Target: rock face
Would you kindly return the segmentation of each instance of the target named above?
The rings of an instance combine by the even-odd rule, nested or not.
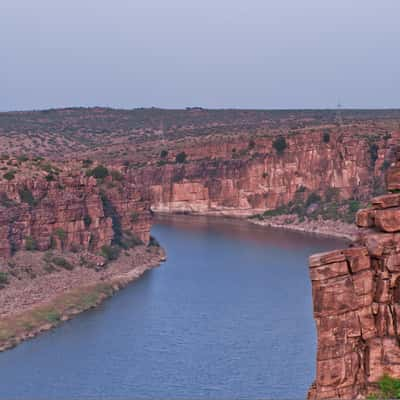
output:
[[[400,374],[400,209],[400,194],[388,194],[373,199],[371,208],[359,211],[357,218],[357,225],[366,229],[360,235],[359,239],[347,249],[310,256],[310,275],[312,280],[314,312],[318,336],[317,363],[316,379],[309,392],[309,399],[326,399],[339,398],[350,399],[365,395],[375,389],[377,381],[385,374],[399,378]],[[391,190],[397,189],[397,181],[400,174],[400,161],[389,169],[387,176],[387,187]]]
[[[166,165],[158,166],[148,166],[135,173],[135,180],[143,186],[149,187],[151,196],[152,209],[157,212],[182,212],[205,213],[220,212],[235,215],[250,215],[262,211],[274,209],[295,199],[296,194],[303,191],[318,193],[323,199],[332,187],[338,190],[341,199],[358,198],[368,199],[381,181],[383,188],[382,170],[384,161],[389,155],[392,142],[398,140],[400,133],[393,132],[390,139],[380,143],[373,158],[371,158],[370,144],[366,138],[356,137],[349,132],[340,137],[340,132],[332,132],[328,143],[323,140],[322,131],[317,130],[285,136],[286,148],[280,152],[274,147],[274,137],[256,137],[250,146],[247,140],[213,142],[212,138],[198,144],[181,148],[188,156],[189,163],[179,164],[174,162],[175,153],[171,155]]]
[[[25,247],[28,241],[38,249],[43,251],[52,248],[78,251],[82,250],[97,251],[104,245],[109,245],[126,231],[131,233],[146,244],[149,240],[149,234],[151,222],[148,199],[144,190],[138,190],[133,183],[126,181],[122,183],[116,181],[110,176],[106,178],[102,189],[94,177],[86,177],[79,171],[62,174],[54,181],[48,181],[42,178],[20,180],[16,182],[1,182],[0,187],[0,257],[7,258],[14,252]]]

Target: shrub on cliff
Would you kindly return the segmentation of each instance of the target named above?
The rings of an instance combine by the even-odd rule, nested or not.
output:
[[[0,193],[0,205],[7,208],[11,207],[16,205],[16,202],[8,197],[6,193]]]
[[[132,223],[136,223],[138,221],[139,217],[139,213],[135,211],[133,211],[132,213],[131,211],[130,218],[130,219]]]
[[[66,258],[60,257],[54,257],[52,260],[53,263],[58,266],[67,270],[73,270],[74,266],[65,259]]]
[[[161,150],[160,154],[160,158],[164,159],[165,158],[168,156],[168,151],[164,149],[162,150]]]
[[[119,181],[123,181],[124,179],[124,175],[120,172],[117,170],[113,170],[111,171],[111,175],[113,179],[114,180]]]
[[[378,152],[379,148],[377,144],[375,143],[371,143],[369,147],[369,151],[371,159],[371,166],[374,167],[375,165],[375,163],[378,158]]]
[[[19,189],[19,194],[21,201],[26,203],[30,205],[30,206],[34,206],[38,203],[37,202],[32,193],[27,187],[25,187],[20,190]]]
[[[1,288],[8,284],[9,282],[8,274],[5,272],[0,272],[0,288]]]
[[[400,379],[390,377],[389,375],[385,374],[380,379],[378,382],[379,392],[377,393],[371,394],[366,398],[370,400],[385,399],[400,399]]]
[[[55,179],[54,175],[50,173],[51,174],[46,175],[45,177],[46,181],[51,182],[55,180]]]
[[[325,143],[329,143],[330,141],[330,135],[329,131],[325,130],[323,134],[323,142]]]
[[[150,237],[150,238],[148,246],[151,247],[160,247],[160,245],[158,241],[155,237],[151,236]]]
[[[101,255],[109,261],[116,260],[119,256],[120,252],[120,248],[117,246],[104,245],[101,249]]]
[[[89,215],[85,215],[83,219],[84,221],[85,227],[89,227],[91,225],[92,221],[91,217]]]
[[[93,162],[91,159],[84,159],[82,162],[84,168],[87,168],[94,163]]]
[[[92,176],[97,179],[103,179],[109,175],[109,172],[107,168],[102,165],[98,165],[93,169],[89,170],[86,172],[86,176]]]
[[[287,147],[287,144],[285,138],[282,136],[280,136],[273,141],[273,146],[279,155],[282,155]]]
[[[254,149],[256,144],[254,140],[255,139],[250,139],[248,145],[248,149],[250,150]]]
[[[27,236],[25,239],[25,249],[28,251],[32,251],[37,250],[37,243],[33,237],[31,236]]]
[[[185,152],[181,152],[176,155],[176,163],[183,163],[185,162],[187,158],[187,154]]]
[[[67,238],[67,234],[65,230],[61,228],[56,228],[54,231],[54,235],[58,238],[61,244],[62,249],[64,246],[65,239]],[[51,248],[55,247],[56,243],[54,240],[53,236],[52,239]]]
[[[306,207],[310,206],[311,204],[318,203],[321,201],[321,196],[314,192],[311,192],[306,201]]]
[[[3,178],[9,181],[14,179],[15,177],[15,171],[9,171],[3,175]]]

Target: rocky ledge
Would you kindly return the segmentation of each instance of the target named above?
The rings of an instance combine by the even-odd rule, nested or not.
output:
[[[372,199],[370,207],[359,211],[356,217],[356,224],[362,228],[358,238],[346,249],[310,256],[310,274],[312,282],[314,311],[318,338],[316,379],[309,391],[308,399],[326,399],[341,398],[345,399],[362,398],[376,391],[378,381],[385,375],[400,379],[400,193],[400,161],[390,167],[387,174],[387,188],[392,193]]]

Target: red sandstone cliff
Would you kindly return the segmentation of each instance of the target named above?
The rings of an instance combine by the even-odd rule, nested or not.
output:
[[[369,209],[359,211],[356,224],[364,229],[359,239],[347,249],[310,256],[310,273],[313,289],[314,314],[318,336],[317,365],[316,379],[309,393],[309,399],[328,399],[337,398],[352,399],[374,391],[378,380],[385,374],[399,378],[400,372],[400,194],[394,193],[373,198]],[[387,188],[391,191],[400,191],[400,161],[388,170],[387,179]]]
[[[3,180],[0,185],[0,257],[8,258],[15,251],[24,248],[27,240],[34,241],[37,249],[43,251],[52,247],[57,249],[79,251],[83,250],[95,252],[105,245],[109,245],[126,231],[134,235],[144,243],[148,243],[151,221],[148,198],[146,198],[146,191],[140,190],[132,183],[125,181],[121,182],[108,176],[101,185],[94,177],[86,177],[81,170],[62,171],[55,181],[48,181],[42,176],[34,178],[22,178],[8,182]]]
[[[286,147],[280,155],[273,146],[274,137],[257,137],[251,143],[243,138],[229,139],[215,139],[209,138],[194,145],[189,143],[181,145],[170,154],[167,165],[157,166],[148,166],[134,172],[134,179],[139,185],[150,187],[152,209],[157,212],[225,213],[231,215],[250,215],[262,211],[273,209],[294,199],[299,190],[319,193],[323,198],[329,188],[337,188],[342,199],[352,198],[367,199],[382,185],[383,166],[391,157],[391,149],[400,137],[400,132],[394,132],[390,135],[377,141],[375,155],[371,155],[371,142],[368,136],[358,135],[350,129],[344,133],[332,131],[328,142],[323,140],[323,130],[315,130],[285,136]],[[184,151],[188,157],[188,162],[183,164],[174,164],[174,156],[180,151]]]

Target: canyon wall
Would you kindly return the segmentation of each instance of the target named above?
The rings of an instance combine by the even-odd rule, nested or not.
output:
[[[318,336],[317,363],[316,379],[309,392],[309,399],[327,399],[338,398],[351,399],[376,391],[378,380],[385,374],[400,379],[400,210],[400,194],[396,193],[400,188],[400,162],[396,162],[387,172],[387,189],[393,193],[373,198],[369,208],[358,212],[356,220],[357,224],[362,230],[358,239],[347,249],[310,256],[310,275],[312,279],[314,311]]]
[[[77,251],[85,250],[95,252],[105,245],[109,245],[127,233],[148,244],[151,221],[149,208],[149,200],[144,190],[140,190],[131,182],[121,182],[109,176],[100,184],[95,178],[86,176],[80,171],[68,171],[68,173],[62,173],[53,181],[49,181],[42,177],[31,178],[27,177],[0,183],[0,257],[8,258],[16,251],[32,245],[42,251],[52,248]]]
[[[382,186],[383,169],[391,157],[391,147],[400,140],[400,132],[393,132],[385,137],[380,136],[373,144],[368,136],[359,136],[350,130],[346,133],[331,131],[328,140],[324,140],[323,129],[285,136],[286,148],[279,153],[274,146],[274,137],[257,137],[252,140],[224,140],[215,143],[211,139],[192,145],[180,146],[161,166],[151,165],[134,172],[134,181],[150,189],[152,208],[154,212],[171,212],[210,213],[236,215],[249,215],[276,208],[293,200],[299,191],[315,192],[324,197],[329,188],[337,188],[342,199],[356,198],[367,199]],[[174,156],[180,151],[184,151],[189,161],[181,164],[174,162]]]

